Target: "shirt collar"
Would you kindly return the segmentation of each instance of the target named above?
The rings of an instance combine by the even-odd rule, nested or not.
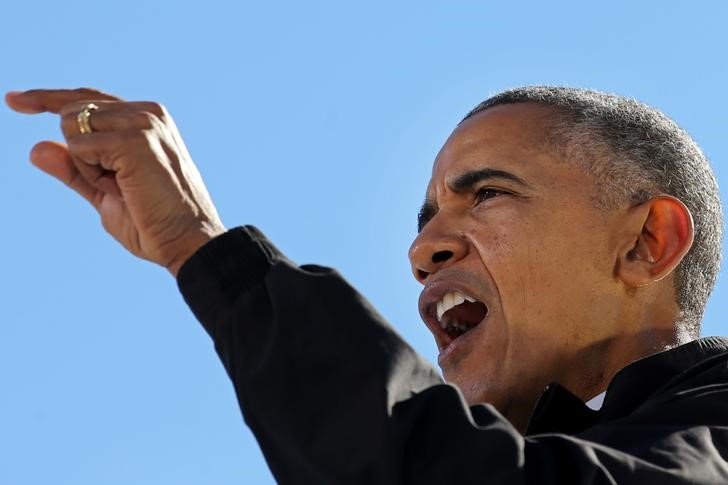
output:
[[[728,339],[720,337],[709,337],[690,342],[666,351],[657,353],[638,360],[625,367],[616,374],[604,395],[603,406],[597,411],[591,409],[578,398],[559,384],[550,384],[541,396],[535,408],[528,426],[527,435],[550,432],[576,433],[600,422],[628,415],[649,397],[670,384],[689,368],[707,359],[728,352]]]
[[[585,403],[586,406],[590,409],[596,411],[600,410],[603,404],[606,393],[606,390]]]

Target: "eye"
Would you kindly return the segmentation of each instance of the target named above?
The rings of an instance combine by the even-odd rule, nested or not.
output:
[[[481,203],[489,199],[502,195],[506,194],[506,192],[502,190],[497,189],[490,187],[485,187],[478,190],[475,195],[475,199],[476,205]]]

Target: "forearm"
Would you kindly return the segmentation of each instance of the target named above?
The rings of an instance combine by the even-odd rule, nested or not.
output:
[[[385,448],[392,446],[390,423],[392,407],[415,393],[441,381],[436,371],[400,338],[361,296],[333,270],[311,266],[300,268],[288,261],[253,228],[240,228],[229,232],[202,248],[180,271],[179,284],[186,299],[215,342],[216,348],[234,384],[246,421],[256,435],[276,477],[280,482],[327,483],[356,483],[366,476],[382,478],[391,473],[389,461],[396,453]]]

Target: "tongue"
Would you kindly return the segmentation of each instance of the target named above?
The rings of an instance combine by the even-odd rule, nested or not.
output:
[[[487,308],[482,302],[466,302],[456,306],[446,313],[450,315],[462,323],[472,327],[480,323],[487,314]]]

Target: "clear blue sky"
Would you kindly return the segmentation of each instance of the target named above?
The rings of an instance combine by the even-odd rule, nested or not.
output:
[[[362,2],[355,6],[348,2],[39,2],[6,2],[0,31],[1,89],[94,86],[130,99],[161,100],[174,116],[227,225],[258,224],[293,260],[336,266],[427,357],[434,360],[435,346],[415,310],[419,288],[409,272],[406,254],[434,155],[459,118],[481,99],[510,86],[544,83],[597,88],[632,96],[663,109],[694,136],[712,160],[722,187],[728,187],[726,128],[728,70],[725,2],[619,2],[538,2]],[[0,109],[2,175],[0,179],[3,260],[0,282],[0,484],[263,484],[274,483],[251,435],[243,423],[231,387],[208,338],[186,308],[166,271],[125,254],[100,228],[96,214],[82,199],[29,165],[27,153],[36,140],[59,137],[56,119],[48,115],[28,117]],[[705,335],[726,334],[727,278],[722,279],[711,301],[704,327]]]

